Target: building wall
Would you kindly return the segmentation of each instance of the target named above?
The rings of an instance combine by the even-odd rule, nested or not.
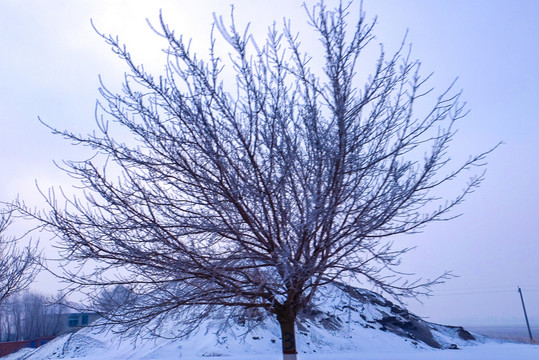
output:
[[[20,341],[8,342],[0,343],[0,357],[6,356],[19,350],[23,348],[36,348],[43,345],[56,337],[44,337],[38,339],[32,340]]]
[[[60,334],[73,332],[77,331],[82,328],[91,324],[102,316],[96,313],[67,313],[61,315],[60,324],[61,322],[60,330]]]

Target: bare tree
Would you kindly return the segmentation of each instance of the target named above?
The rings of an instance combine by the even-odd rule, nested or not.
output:
[[[398,274],[399,259],[409,249],[392,246],[399,235],[417,232],[429,223],[454,217],[453,208],[483,180],[483,171],[463,173],[482,164],[488,151],[455,165],[446,152],[455,134],[455,122],[466,114],[458,92],[449,89],[436,98],[428,96],[429,112],[414,112],[415,103],[430,92],[419,72],[420,62],[411,60],[405,44],[391,57],[383,51],[363,84],[358,84],[361,56],[372,39],[374,22],[368,23],[363,12],[352,26],[347,25],[349,8],[342,5],[331,11],[321,3],[307,11],[309,23],[320,38],[320,49],[304,52],[288,21],[279,32],[274,24],[263,43],[256,43],[248,31],[239,31],[232,18],[229,28],[217,17],[213,26],[230,47],[229,57],[219,57],[215,50],[216,40],[213,35],[207,62],[192,53],[187,42],[170,30],[161,16],[158,32],[168,43],[166,74],[155,78],[137,64],[116,37],[101,35],[129,68],[121,95],[101,86],[102,102],[98,103],[98,132],[85,136],[52,128],[53,132],[96,151],[89,161],[66,161],[61,167],[83,185],[84,195],[74,197],[47,195],[50,211],[32,214],[59,237],[66,265],[64,277],[76,287],[120,285],[134,294],[106,316],[111,322],[123,324],[128,328],[144,324],[158,324],[171,314],[180,314],[196,323],[214,310],[260,309],[274,315],[281,326],[284,358],[296,359],[295,316],[310,303],[320,286],[337,281],[368,281],[395,297],[421,295],[445,276],[429,281],[411,280]],[[448,197],[445,185],[462,180],[461,191]],[[310,68],[315,59],[325,62],[320,73]],[[236,77],[225,77],[228,70]]]
[[[93,302],[91,306],[93,311],[100,313],[108,314],[112,314],[126,308],[130,308],[128,304],[133,301],[134,294],[125,286],[118,285],[110,289],[105,288],[100,292],[98,296],[92,298]]]
[[[65,325],[61,321],[66,319],[67,307],[63,303],[62,297],[48,297],[34,292],[24,291],[10,297],[0,305],[0,341],[8,341],[29,340],[58,335],[65,329]]]
[[[39,261],[39,256],[37,248],[37,244],[30,244],[21,248],[17,246],[18,238],[8,237],[6,234],[7,229],[11,222],[12,211],[8,210],[0,211],[0,304],[9,296],[25,289],[33,280],[38,271]]]

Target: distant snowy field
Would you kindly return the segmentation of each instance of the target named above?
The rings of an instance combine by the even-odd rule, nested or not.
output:
[[[529,334],[525,324],[518,325],[496,325],[470,326],[466,327],[466,329],[475,333],[498,339],[503,339],[523,343],[530,343]],[[539,326],[532,326],[531,330],[533,337],[534,343],[539,345]]]

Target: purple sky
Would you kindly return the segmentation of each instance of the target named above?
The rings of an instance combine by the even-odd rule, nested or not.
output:
[[[397,46],[408,28],[408,40],[413,43],[413,57],[422,60],[424,74],[435,72],[431,85],[441,92],[457,76],[471,113],[459,126],[459,133],[450,154],[457,160],[486,149],[503,140],[505,144],[490,156],[486,181],[459,209],[464,215],[451,222],[435,224],[421,234],[403,239],[405,245],[418,245],[417,249],[404,260],[403,269],[428,278],[452,269],[459,277],[435,289],[433,298],[423,299],[424,305],[410,301],[411,310],[434,321],[458,324],[524,322],[516,285],[522,286],[532,324],[539,325],[539,271],[537,230],[539,209],[539,170],[536,145],[539,139],[539,40],[539,1],[439,0],[364,0],[368,18],[378,15],[377,42],[383,42],[390,51]],[[89,21],[91,17],[101,31],[118,35],[131,48],[135,58],[157,72],[163,69],[163,58],[158,50],[164,46],[146,25],[146,18],[156,21],[160,7],[175,32],[194,38],[194,46],[202,55],[207,50],[212,11],[228,16],[230,2],[236,5],[236,17],[241,24],[251,20],[253,32],[263,35],[268,25],[284,16],[291,18],[296,30],[305,31],[305,18],[300,1],[280,0],[268,1],[71,1],[65,0],[45,1],[3,0],[0,13],[0,167],[0,200],[9,201],[19,195],[31,204],[40,204],[35,181],[44,189],[59,185],[69,188],[70,180],[53,166],[52,160],[80,158],[81,152],[50,133],[37,121],[37,116],[59,128],[68,128],[76,132],[87,132],[94,128],[94,107],[98,92],[98,73],[111,88],[118,88],[125,68],[92,29]],[[43,277],[36,288],[46,291],[55,288],[53,280]]]

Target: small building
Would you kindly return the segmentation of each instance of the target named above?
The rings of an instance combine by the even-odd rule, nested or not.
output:
[[[23,348],[36,348],[55,338],[56,336],[68,333],[72,333],[77,331],[84,327],[88,326],[95,321],[102,317],[97,313],[91,312],[93,313],[66,313],[50,315],[46,315],[54,319],[50,323],[54,325],[51,329],[52,331],[51,335],[42,336],[38,338],[29,340],[4,342],[0,342],[0,357],[6,356]]]
[[[60,334],[74,332],[93,323],[93,322],[102,317],[97,313],[94,312],[90,313],[71,313],[61,314],[60,323]]]

